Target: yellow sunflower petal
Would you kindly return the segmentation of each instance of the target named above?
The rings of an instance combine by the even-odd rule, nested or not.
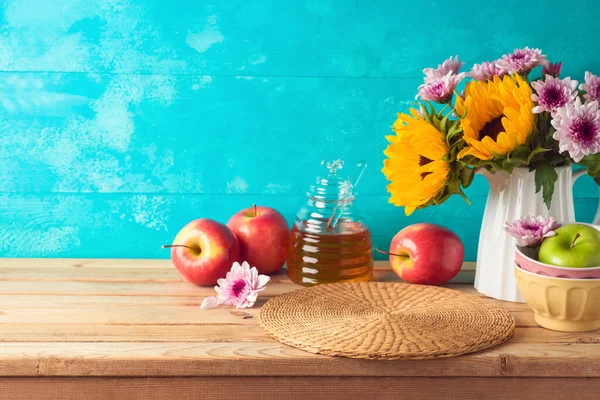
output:
[[[448,162],[444,160],[450,151],[445,139],[445,135],[428,122],[420,117],[415,110],[411,110],[412,116],[407,114],[398,114],[398,118],[392,127],[396,136],[387,138],[390,143],[384,152],[386,157],[382,171],[391,183],[387,187],[390,197],[389,202],[395,205],[405,207],[405,212],[408,216],[417,208],[425,205],[442,192],[447,184],[450,172]]]
[[[496,77],[491,81],[484,82],[473,81],[466,85],[464,100],[458,97],[456,104],[457,114],[466,116],[461,120],[461,126],[467,147],[459,152],[458,159],[468,155],[472,155],[482,160],[488,160],[497,155],[502,156],[510,153],[517,147],[525,143],[533,131],[535,120],[532,110],[534,105],[531,96],[532,92],[530,85],[517,75],[512,77],[506,76],[502,78]],[[502,129],[496,124],[486,125],[501,117]]]

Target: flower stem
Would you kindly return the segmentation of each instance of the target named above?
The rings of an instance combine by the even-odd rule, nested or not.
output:
[[[579,238],[581,235],[578,233],[577,232],[570,246],[570,248],[574,248],[576,242]]]

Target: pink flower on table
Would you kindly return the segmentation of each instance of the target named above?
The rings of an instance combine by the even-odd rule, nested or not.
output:
[[[502,77],[508,74],[508,70],[503,69],[499,66],[497,61],[490,62],[484,62],[480,64],[475,64],[469,74],[470,77],[476,80],[481,81],[493,80],[494,76]]]
[[[560,226],[552,217],[546,218],[540,216],[534,217],[530,216],[526,216],[514,221],[505,223],[505,231],[515,238],[517,246],[524,247],[528,246],[530,247],[539,245],[547,237],[555,236],[556,234],[555,230]]]
[[[459,61],[459,56],[457,55],[446,60],[435,69],[433,68],[427,68],[422,71],[425,75],[425,83],[435,81],[445,76],[449,73],[452,73],[453,75],[457,75],[459,70],[465,64]]]
[[[531,49],[528,47],[521,49],[517,49],[512,53],[508,55],[503,55],[499,61],[498,59],[498,64],[502,69],[506,70],[511,74],[515,73],[522,74],[526,74],[536,67],[547,63],[545,54],[544,56],[540,49]]]
[[[559,77],[562,69],[562,62],[553,63],[549,62],[543,65],[542,73],[542,76],[550,75],[557,78]]]
[[[578,81],[567,78],[561,80],[550,75],[546,75],[545,81],[535,81],[531,82],[531,85],[536,92],[530,97],[538,104],[533,109],[533,113],[540,113],[546,111],[550,112],[554,115],[558,108],[574,102],[577,95],[577,91]]]
[[[570,156],[575,162],[579,162],[585,155],[600,153],[600,113],[597,100],[582,105],[580,98],[577,98],[573,104],[568,104],[558,109],[552,119],[552,124],[556,130],[553,136],[554,139],[558,141],[560,152],[568,152]]]
[[[418,92],[416,99],[420,98],[423,100],[432,101],[440,103],[447,103],[452,99],[453,93],[457,86],[464,78],[464,73],[455,74],[450,70],[445,76],[428,81],[427,81],[418,88]]]
[[[586,92],[584,95],[586,102],[589,102],[597,100],[600,101],[600,77],[596,76],[588,71],[585,74],[585,83],[580,85],[580,89]]]
[[[271,277],[264,275],[259,275],[255,267],[250,268],[250,266],[246,261],[241,264],[235,262],[225,278],[218,279],[216,288],[217,296],[206,298],[201,305],[202,309],[214,308],[219,304],[233,305],[237,308],[242,308],[251,307],[255,304],[259,292],[264,290],[265,286],[269,281]]]

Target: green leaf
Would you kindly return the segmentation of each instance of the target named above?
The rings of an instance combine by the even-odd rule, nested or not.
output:
[[[435,114],[435,108],[433,104],[429,101],[425,101],[425,103],[429,108],[428,112],[427,113],[428,115],[432,115]]]
[[[551,203],[554,190],[554,185],[558,177],[557,173],[552,165],[545,163],[540,163],[535,166],[535,177],[536,193],[538,193],[541,189],[544,202],[549,210]]]
[[[464,199],[466,203],[470,205],[471,203],[462,190],[460,186],[460,182],[456,179],[450,179],[444,191],[441,192],[436,198],[431,200],[427,205],[433,204],[438,205],[444,203],[447,199],[453,195],[458,194]]]
[[[527,164],[530,164],[534,157],[538,154],[539,154],[553,150],[551,149],[543,148],[543,147],[538,145],[537,147],[533,149],[527,158]]]
[[[463,187],[465,188],[469,187],[473,180],[474,179],[475,171],[473,168],[469,168],[467,167],[462,169],[460,173],[460,180]]]
[[[487,167],[485,168],[490,167],[492,161],[488,160],[480,160],[477,158],[471,155],[467,155],[460,160],[459,161],[462,165],[467,166],[469,166],[474,168]]]
[[[527,163],[524,159],[520,158],[507,158],[501,161],[501,169],[506,171],[510,173],[512,173],[513,169],[517,167],[522,167],[527,165]]]
[[[578,163],[588,168],[588,175],[592,176],[597,184],[600,185],[600,154],[595,154],[591,155],[586,155],[583,159]]]
[[[527,163],[528,156],[530,152],[529,148],[528,147],[524,145],[520,145],[511,153],[509,155],[510,160],[522,160]]]
[[[447,143],[450,145],[452,145],[452,140],[457,134],[461,132],[460,130],[453,127],[451,127],[448,131],[446,138]]]
[[[422,115],[428,116],[427,115],[429,114],[428,111],[425,106],[421,103],[418,104]]]
[[[440,126],[440,131],[442,132],[446,132],[446,128],[447,124],[450,114],[446,114],[442,120],[441,119]]]

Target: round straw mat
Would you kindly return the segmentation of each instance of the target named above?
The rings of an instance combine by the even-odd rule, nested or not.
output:
[[[505,310],[475,296],[444,288],[403,283],[359,282],[320,285],[291,292],[269,300],[261,309],[260,324],[267,334],[288,345],[314,353],[364,359],[426,359],[455,356],[477,351],[497,345],[505,341],[511,336],[515,326],[514,318]]]

